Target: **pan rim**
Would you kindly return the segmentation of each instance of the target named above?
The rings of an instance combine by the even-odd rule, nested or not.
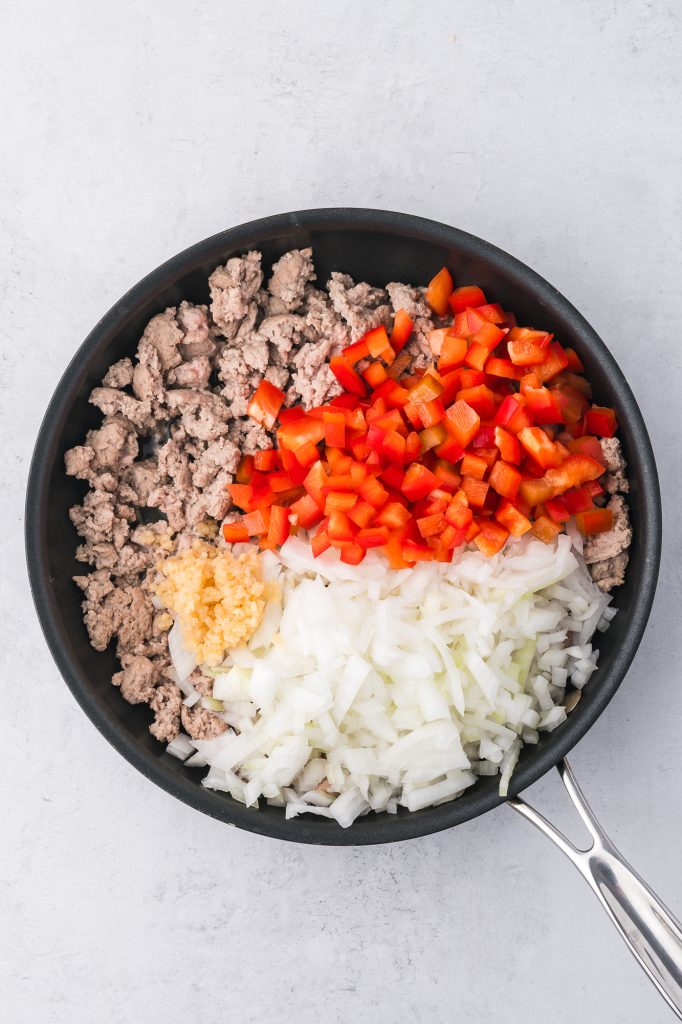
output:
[[[31,591],[46,642],[65,682],[93,724],[126,760],[165,791],[210,816],[256,834],[288,841],[322,845],[349,846],[397,842],[435,833],[465,822],[506,802],[495,791],[469,794],[465,805],[459,800],[417,812],[360,818],[347,831],[326,820],[267,816],[196,784],[194,777],[171,770],[167,754],[156,758],[135,743],[97,697],[84,672],[72,661],[65,645],[50,582],[45,500],[56,452],[55,425],[62,422],[77,389],[77,369],[158,292],[202,264],[223,258],[226,251],[256,246],[267,239],[298,230],[374,230],[459,248],[504,270],[509,277],[533,291],[572,325],[595,351],[608,370],[621,407],[637,435],[640,458],[640,482],[645,498],[640,542],[643,548],[639,595],[620,649],[614,652],[606,674],[592,700],[589,715],[570,717],[534,755],[517,767],[508,792],[513,797],[539,779],[566,755],[597,720],[626,676],[644,633],[655,595],[662,544],[661,498],[654,454],[642,415],[625,377],[608,348],[588,322],[558,290],[528,266],[492,244],[455,227],[410,214],[375,209],[342,207],[303,210],[273,215],[241,224],[203,239],[162,263],[126,292],[96,324],[78,348],[59,381],[42,420],[30,467],[26,498],[25,527],[26,554]]]

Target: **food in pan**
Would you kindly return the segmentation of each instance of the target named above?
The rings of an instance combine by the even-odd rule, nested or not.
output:
[[[231,259],[210,276],[210,307],[183,303],[152,318],[133,358],[114,363],[90,398],[105,417],[66,458],[66,471],[90,486],[70,516],[83,541],[76,555],[93,569],[75,580],[84,592],[84,621],[96,650],[115,642],[121,668],[112,678],[126,700],[151,706],[153,734],[180,758],[210,767],[204,782],[250,805],[262,798],[286,806],[289,817],[307,810],[347,824],[368,810],[416,809],[456,797],[480,775],[497,774],[504,794],[522,746],[561,724],[597,664],[592,635],[614,616],[608,591],[623,582],[631,536],[626,500],[628,484],[613,410],[595,405],[579,357],[544,330],[526,328],[471,283],[456,288],[444,267],[425,289],[392,282],[381,289],[334,272],[325,290],[317,289],[311,250],[293,250],[278,260],[266,282],[258,252]]]

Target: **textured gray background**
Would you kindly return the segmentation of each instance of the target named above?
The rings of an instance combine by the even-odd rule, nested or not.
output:
[[[92,325],[123,291],[168,256],[218,229],[261,215],[315,205],[365,205],[415,212],[460,226],[517,255],[554,283],[594,323],[630,379],[647,420],[662,473],[666,529],[662,579],[649,628],[635,664],[613,704],[576,751],[572,761],[595,808],[623,851],[681,914],[682,730],[680,596],[680,405],[681,43],[680,6],[675,2],[408,2],[245,3],[28,1],[3,13],[0,210],[2,367],[2,705],[0,998],[14,1024],[117,1022],[391,1022],[654,1022],[672,1019],[576,873],[550,845],[506,808],[446,834],[387,849],[315,850],[268,842],[201,817],[144,781],[91,727],[58,677],[40,634],[27,589],[21,538],[23,492],[31,448],[44,407],[69,358]],[[539,784],[532,797],[564,819],[557,778]]]

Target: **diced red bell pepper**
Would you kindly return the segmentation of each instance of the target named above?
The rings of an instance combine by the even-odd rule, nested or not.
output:
[[[329,364],[329,368],[344,389],[352,394],[363,397],[367,394],[367,389],[365,383],[352,366],[342,355],[331,357]]]
[[[536,366],[535,369],[543,383],[555,376],[566,368],[568,364],[568,360],[565,352],[561,346],[556,342],[552,342],[549,347],[549,353],[543,363]]]
[[[428,402],[418,404],[419,416],[424,428],[428,428],[437,425],[443,420],[445,413],[445,408],[440,398],[435,398]]]
[[[545,476],[535,479],[522,480],[519,486],[519,492],[522,500],[532,507],[543,504],[548,500],[555,496],[558,492],[555,486],[548,481]]]
[[[385,459],[395,465],[402,466],[405,460],[405,438],[395,430],[389,430],[383,437],[379,445],[378,450]]]
[[[246,511],[250,509],[254,494],[254,487],[250,484],[229,484],[227,488],[234,504]]]
[[[476,387],[485,383],[486,379],[485,373],[481,370],[463,367],[459,371],[459,390],[465,390]]]
[[[323,411],[323,417],[325,444],[330,446],[342,448],[345,446],[346,438],[346,417],[343,411],[335,411]]]
[[[515,365],[519,367],[526,367],[541,364],[545,361],[546,357],[545,347],[537,341],[524,339],[522,340],[507,340],[507,347],[510,360]]]
[[[420,518],[416,520],[417,526],[421,535],[424,539],[441,534],[447,524],[444,516],[441,512]]]
[[[482,371],[486,365],[489,355],[489,349],[477,342],[473,342],[469,348],[464,361],[466,365],[476,370]]]
[[[242,524],[246,529],[250,537],[257,536],[261,536],[268,533],[271,511],[269,507],[250,512],[242,517]]]
[[[489,519],[479,519],[476,524],[479,528],[479,531],[473,539],[474,543],[485,556],[490,557],[499,552],[504,546],[509,536],[509,531],[499,523]]]
[[[248,454],[242,456],[239,462],[235,476],[238,483],[247,484],[251,482],[255,468],[255,459],[253,455]]]
[[[477,307],[485,305],[486,299],[484,294],[480,287],[472,285],[458,287],[450,294],[448,302],[453,315],[465,312],[468,307]]]
[[[306,415],[280,426],[277,433],[281,449],[285,449],[294,452],[308,442],[317,444],[325,438],[324,424],[322,420]]]
[[[524,427],[518,434],[518,440],[522,446],[543,469],[556,466],[560,459],[560,455],[555,444],[547,435],[541,427]]]
[[[499,457],[498,449],[493,445],[494,435],[494,428],[482,427],[477,436],[472,443],[476,456],[484,461],[489,469],[493,466]],[[485,437],[486,445],[483,445],[478,442]],[[490,447],[486,446],[488,441],[490,442]]]
[[[307,529],[319,522],[323,517],[323,511],[310,494],[306,494],[290,506],[290,512],[295,518],[296,525],[301,527]]]
[[[328,476],[321,462],[317,461],[310,469],[303,481],[303,485],[308,494],[313,498],[318,507],[323,508],[325,503],[325,498],[324,489],[328,483]]]
[[[617,423],[614,410],[606,407],[592,406],[587,412],[585,418],[585,425],[588,433],[607,438],[613,437],[617,428]]]
[[[332,543],[336,541],[352,541],[357,531],[354,525],[351,521],[346,513],[338,511],[329,516],[329,522],[327,527],[327,531],[329,538]]]
[[[467,448],[480,428],[480,415],[464,401],[459,400],[448,408],[443,422],[446,430],[462,448]],[[439,456],[446,457],[442,452],[438,451]]]
[[[546,482],[555,488],[555,494],[561,494],[573,487],[578,487],[588,481],[596,479],[603,473],[603,466],[595,460],[583,455],[572,455],[557,467],[548,469],[545,475]]]
[[[553,542],[557,535],[562,532],[562,527],[546,515],[540,515],[534,522],[531,531],[532,535],[544,542],[548,544]]]
[[[466,356],[468,345],[466,339],[454,335],[450,330],[446,330],[440,350],[438,364],[438,369],[439,373],[444,373],[449,371],[462,365]]]
[[[520,381],[524,373],[523,369],[513,364],[510,359],[494,357],[490,356],[486,362],[485,367],[485,372],[492,376],[518,381]]]
[[[454,494],[455,491],[460,487],[461,481],[461,476],[445,459],[439,459],[433,469],[434,474],[439,478],[439,488]]]
[[[254,468],[256,471],[269,473],[277,469],[279,464],[278,452],[274,449],[265,449],[256,452],[253,457],[254,461]]]
[[[612,510],[607,508],[595,508],[589,510],[578,512],[575,517],[578,528],[582,534],[587,535],[602,533],[607,532],[613,529],[613,522],[614,516]]]
[[[479,480],[483,480],[487,471],[488,467],[486,460],[477,455],[466,453],[461,463],[460,468],[462,474]]]
[[[353,366],[359,361],[368,357],[369,351],[367,343],[364,336],[357,341],[344,348],[341,353],[345,360]]]
[[[400,490],[405,476],[405,471],[400,467],[396,465],[389,465],[380,473],[380,479],[385,486],[395,490]]]
[[[247,407],[247,414],[267,429],[272,429],[285,399],[284,392],[266,379],[263,378]]]
[[[486,303],[479,305],[470,302],[470,306],[475,307],[477,313],[494,324],[506,324],[508,320],[508,314],[505,313],[500,305],[496,303]]]
[[[371,388],[375,388],[387,380],[388,376],[386,369],[381,362],[376,361],[368,365],[362,372],[362,376],[367,382]]]
[[[311,547],[314,557],[318,557],[331,546],[327,531],[320,526],[311,540]]]
[[[416,501],[424,497],[438,487],[438,478],[426,466],[416,463],[412,463],[408,469],[401,489],[403,494],[411,501]]]
[[[560,424],[563,420],[562,413],[554,393],[547,388],[541,387],[537,389],[529,387],[524,390],[524,396],[527,408],[536,423],[540,426],[548,424]]]
[[[425,452],[435,447],[445,441],[446,433],[444,428],[440,423],[423,430],[419,434],[421,445],[421,451]]]
[[[521,474],[516,467],[500,459],[495,463],[490,472],[489,483],[495,492],[507,499],[511,501],[515,499],[522,480]]]
[[[302,467],[307,469],[319,460],[319,453],[317,447],[312,441],[308,441],[294,452],[296,458]]]
[[[378,480],[374,476],[370,476],[359,485],[358,491],[361,498],[375,508],[379,508],[388,500],[388,492]]]
[[[553,521],[557,523],[565,523],[570,519],[571,513],[565,501],[565,496],[559,496],[557,497],[548,499],[544,504],[548,514]]]
[[[222,529],[224,540],[228,543],[238,543],[247,542],[249,538],[248,530],[242,521],[236,521],[231,523],[227,523],[223,525]]]
[[[517,438],[502,427],[496,426],[494,430],[494,442],[500,453],[501,458],[506,462],[510,463],[519,464],[521,456],[521,452],[520,445]]]
[[[365,549],[384,546],[388,541],[388,530],[384,527],[375,527],[371,528],[363,528],[358,531],[355,538],[356,543]]]
[[[342,548],[340,554],[340,560],[346,564],[353,565],[360,564],[365,557],[366,553],[365,549],[357,543],[352,543]]]
[[[513,537],[520,537],[531,530],[532,524],[530,520],[517,509],[511,501],[504,499],[499,504],[495,512],[495,517],[509,532]]]
[[[479,416],[483,420],[488,420],[494,416],[496,409],[492,391],[484,384],[479,385],[461,390],[457,395],[457,400],[466,402]]]
[[[570,452],[574,454],[583,454],[588,456],[603,464],[604,460],[603,452],[600,443],[596,437],[590,435],[586,435],[579,438],[573,439],[569,441],[567,446]]]
[[[481,480],[463,475],[462,480],[462,489],[467,499],[469,506],[478,509],[482,508],[485,504],[489,488],[489,484]]]
[[[395,353],[399,353],[404,347],[412,333],[414,326],[412,321],[405,309],[401,308],[396,311],[393,326],[390,337],[390,344]]]
[[[383,355],[384,351],[390,346],[390,343],[386,329],[383,324],[367,332],[362,339],[365,343],[369,353],[373,358],[377,358]]]
[[[521,396],[514,394],[508,396],[504,399],[499,407],[495,416],[495,424],[503,427],[516,436],[524,427],[532,426],[532,420],[523,403]]]
[[[441,444],[436,447],[435,452],[438,457],[453,465],[457,463],[464,455],[464,449],[454,437],[448,436]]]
[[[563,494],[563,502],[569,513],[574,514],[591,510],[593,506],[592,496],[585,486],[570,489]]]
[[[356,526],[363,528],[367,527],[373,520],[377,510],[370,504],[363,500],[358,500],[348,514],[350,518]]]
[[[447,268],[443,267],[431,280],[428,285],[426,292],[426,300],[431,307],[438,316],[445,316],[449,309],[448,300],[453,291],[453,283],[451,275]]]
[[[412,519],[411,514],[407,508],[399,502],[389,501],[376,513],[375,522],[378,525],[387,527],[391,531],[404,528]]]
[[[289,509],[279,505],[273,504],[270,509],[270,518],[268,532],[268,542],[276,546],[282,546],[290,534],[291,524],[289,518]]]
[[[358,500],[357,494],[346,491],[329,491],[326,496],[324,510],[325,516],[330,516],[335,512],[342,512],[349,513]]]
[[[474,334],[472,339],[473,343],[483,346],[490,354],[505,337],[506,331],[498,327],[489,321],[485,320]],[[480,316],[480,311],[476,311]]]
[[[565,348],[565,352],[567,360],[567,368],[575,373],[584,373],[585,368],[577,353],[571,348]]]

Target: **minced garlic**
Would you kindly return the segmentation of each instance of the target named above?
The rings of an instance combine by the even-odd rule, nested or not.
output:
[[[214,666],[222,661],[228,649],[245,644],[260,624],[265,606],[265,585],[261,579],[257,552],[253,550],[235,558],[229,550],[222,549],[198,539],[189,550],[161,561],[157,567],[165,577],[155,588],[157,596],[178,618],[185,644],[196,654],[198,663]]]

